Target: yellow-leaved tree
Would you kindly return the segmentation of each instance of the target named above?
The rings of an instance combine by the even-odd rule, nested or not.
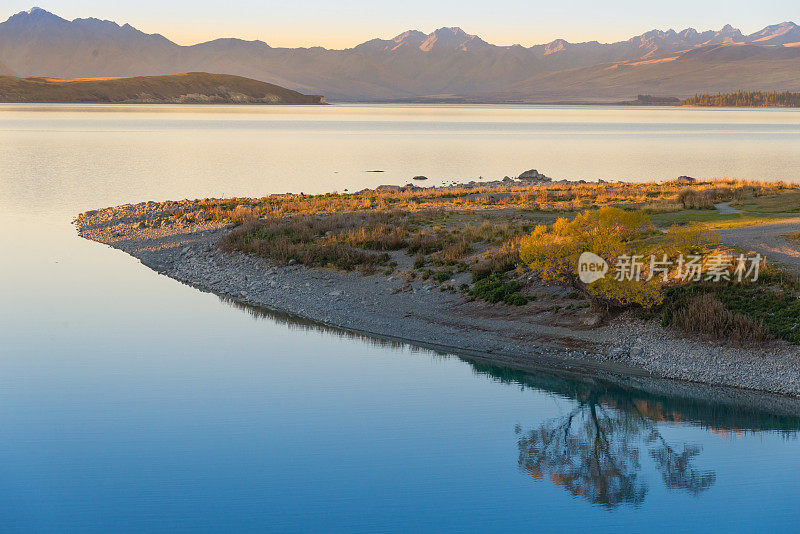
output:
[[[560,218],[551,226],[537,226],[532,233],[521,240],[520,255],[522,261],[538,272],[543,279],[566,282],[583,291],[598,304],[607,307],[622,307],[637,304],[648,308],[661,302],[662,280],[658,277],[648,278],[647,265],[642,271],[639,279],[617,279],[611,272],[605,277],[590,284],[583,284],[578,277],[578,261],[581,254],[588,251],[598,255],[614,266],[618,258],[637,254],[643,255],[651,245],[645,239],[657,233],[646,213],[639,211],[626,211],[611,207],[604,207],[598,210],[581,213],[572,220]],[[680,235],[675,241],[692,240],[695,236]]]

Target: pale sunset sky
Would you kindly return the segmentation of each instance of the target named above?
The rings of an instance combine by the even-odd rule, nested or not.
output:
[[[195,0],[166,1],[162,0],[113,1],[83,0],[40,0],[40,7],[68,19],[90,17],[112,20],[121,24],[126,22],[148,33],[159,33],[180,44],[192,44],[220,37],[234,37],[263,40],[272,46],[294,47],[319,45],[329,48],[347,48],[375,37],[389,38],[408,29],[418,29],[426,33],[443,26],[457,26],[494,44],[503,45],[520,44],[528,46],[562,38],[575,42],[590,40],[605,42],[618,41],[654,28],[679,30],[690,26],[699,30],[718,29],[728,22],[750,34],[766,25],[789,20],[800,21],[800,3],[784,0],[754,2],[750,0],[643,2],[639,0],[624,0],[601,2],[590,0],[540,2],[527,0],[405,0],[399,1],[363,0],[307,0],[296,1],[230,0],[226,2]],[[7,0],[0,14],[1,21],[17,12],[30,9],[36,0]]]

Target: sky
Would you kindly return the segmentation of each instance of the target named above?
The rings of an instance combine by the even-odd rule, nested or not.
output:
[[[263,40],[272,46],[324,46],[328,48],[347,48],[375,37],[390,38],[411,28],[429,32],[444,26],[459,26],[491,43],[501,45],[521,44],[525,46],[544,43],[560,37],[572,42],[591,40],[606,42],[622,40],[654,28],[679,30],[691,26],[698,30],[718,29],[728,22],[749,34],[767,25],[787,20],[800,21],[800,4],[795,0],[759,1],[746,0],[708,1],[673,0],[666,2],[576,0],[572,1],[488,0],[301,0],[297,1],[231,0],[224,2],[205,0],[118,0],[48,0],[38,6],[65,18],[92,17],[130,24],[147,33],[159,33],[180,44],[193,44],[221,37],[234,37]],[[31,0],[5,0],[0,19],[32,7]]]

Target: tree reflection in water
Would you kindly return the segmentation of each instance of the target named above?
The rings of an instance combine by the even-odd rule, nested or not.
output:
[[[530,430],[517,429],[520,468],[538,480],[545,477],[572,494],[599,505],[612,508],[626,504],[636,506],[644,501],[649,488],[642,466],[646,461],[659,472],[667,488],[699,495],[716,483],[716,474],[700,465],[702,448],[696,444],[671,442],[662,433],[660,423],[689,424],[723,436],[740,436],[747,433],[767,432],[796,440],[800,423],[795,404],[785,406],[780,402],[769,407],[732,391],[726,394],[670,383],[665,388],[653,383],[636,386],[630,381],[542,372],[530,373],[473,362],[476,372],[488,375],[497,380],[549,392],[556,397],[570,400],[569,411]],[[671,389],[675,394],[662,393]]]
[[[702,449],[695,445],[674,446],[661,435],[655,419],[640,411],[634,403],[624,409],[613,408],[600,403],[597,395],[579,400],[577,406],[564,416],[546,422],[534,430],[525,433],[518,427],[519,465],[536,479],[546,475],[557,485],[563,487],[571,493],[595,503],[612,507],[622,504],[639,504],[643,502],[648,491],[647,481],[640,475],[643,452],[647,452],[662,475],[667,486],[697,494],[711,487],[716,477],[713,472],[698,470],[692,462]]]
[[[569,401],[571,410],[565,415],[548,421],[528,432],[517,426],[520,467],[537,479],[547,477],[574,495],[611,508],[626,504],[637,505],[643,502],[648,492],[647,479],[641,474],[643,462],[650,462],[660,474],[666,487],[698,495],[716,482],[715,472],[697,467],[695,461],[700,460],[701,448],[695,444],[671,443],[660,433],[659,422],[691,424],[724,436],[737,436],[752,432],[770,432],[795,440],[800,426],[796,403],[787,399],[785,405],[773,398],[761,407],[761,401],[733,391],[727,393],[671,382],[667,385],[596,377],[590,375],[544,371],[530,372],[484,363],[465,356],[459,356],[479,374],[500,382],[538,390]],[[400,348],[406,344],[369,338],[290,316],[222,299],[233,306],[244,309],[255,317],[286,323],[294,327],[330,332],[340,336],[369,339],[372,343]],[[430,353],[412,347],[412,351]]]

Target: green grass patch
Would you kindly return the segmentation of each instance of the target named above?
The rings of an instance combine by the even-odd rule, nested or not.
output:
[[[668,228],[672,226],[682,226],[695,224],[702,228],[713,229],[734,228],[779,223],[787,217],[777,213],[773,214],[765,213],[757,214],[751,213],[729,214],[723,214],[717,211],[697,210],[683,210],[673,212],[655,213],[650,216],[654,225],[659,228]]]
[[[680,211],[656,213],[651,214],[650,218],[654,225],[661,228],[667,228],[674,225],[686,225],[696,223],[709,223],[713,224],[731,221],[736,221],[742,218],[742,214],[723,214],[715,210],[680,210]]]
[[[761,213],[800,213],[800,192],[790,191],[775,195],[767,195],[743,199],[732,203],[732,206],[743,211]]]

